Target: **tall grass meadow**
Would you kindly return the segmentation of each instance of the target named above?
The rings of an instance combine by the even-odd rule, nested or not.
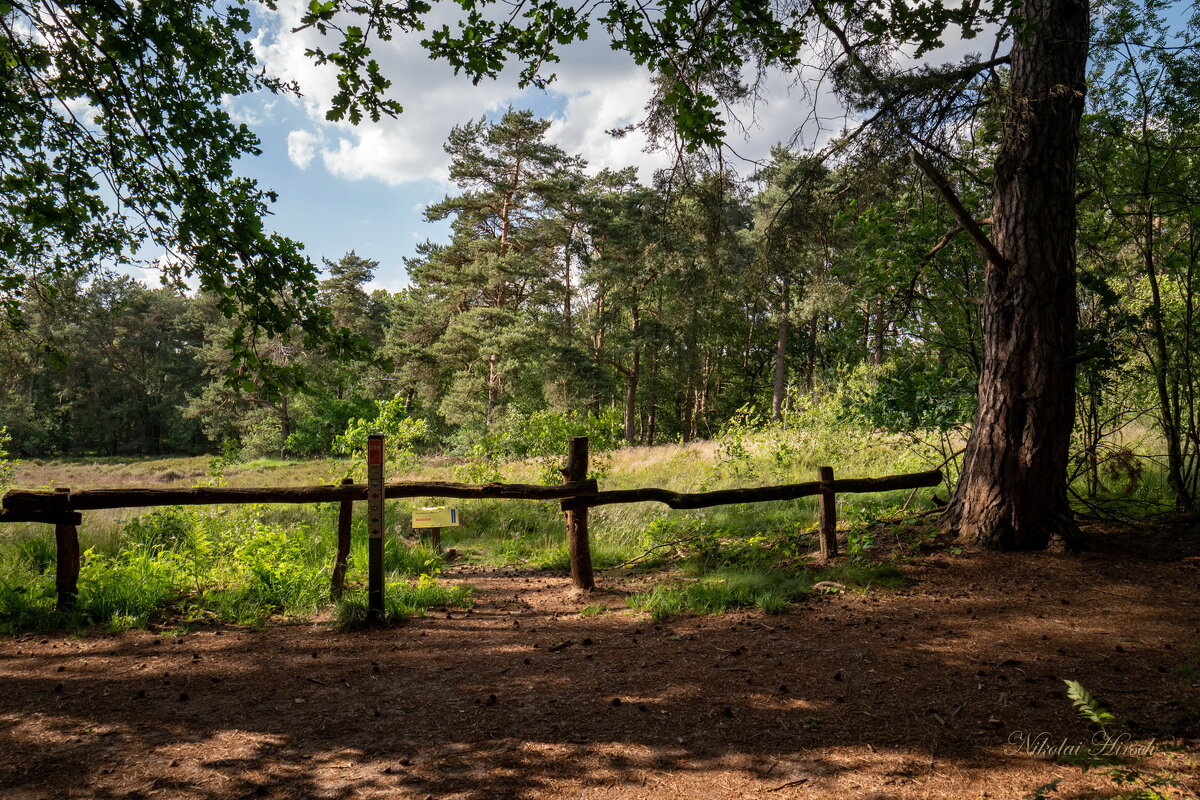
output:
[[[344,607],[331,607],[330,578],[336,546],[338,504],[160,508],[142,513],[89,511],[80,530],[83,552],[77,609],[67,614],[54,611],[54,546],[48,525],[7,525],[0,529],[0,631],[98,626],[117,629],[158,624],[234,623],[256,627],[278,616],[307,618],[330,611],[341,627],[353,627],[367,562],[365,508],[356,503]],[[949,425],[917,433],[896,432],[862,417],[863,377],[838,394],[793,397],[781,422],[770,422],[753,407],[740,410],[713,441],[618,449],[618,415],[572,420],[546,413],[508,421],[495,435],[459,448],[456,456],[413,457],[419,426],[410,429],[388,478],[558,483],[568,435],[589,435],[601,488],[662,487],[684,492],[815,480],[817,466],[832,465],[838,477],[867,477],[940,468],[953,472],[951,457],[963,434]],[[812,581],[809,554],[815,550],[816,499],[674,511],[654,503],[602,506],[591,510],[592,555],[595,567],[666,570],[659,600],[637,599],[634,604],[658,614],[746,604],[773,611],[801,594]],[[213,459],[75,459],[17,464],[3,458],[4,434],[0,427],[0,483],[23,486],[286,485],[331,483],[360,470],[359,459],[244,461],[230,452]],[[565,573],[569,569],[562,518],[556,502],[492,500],[455,501],[465,524],[443,530],[442,543],[463,562]],[[452,585],[433,591],[448,561],[413,534],[407,522],[413,510],[449,502],[432,496],[387,503],[385,569],[398,594],[390,615],[398,620],[428,607],[470,603],[470,591]],[[853,561],[877,559],[871,525],[931,508],[931,497],[948,492],[944,485],[930,489],[838,497],[838,510]],[[1105,493],[1150,506],[1167,491],[1157,461],[1139,457],[1135,467],[1101,473]],[[347,450],[357,446],[362,420],[346,436]],[[744,570],[749,577],[735,580],[730,570]],[[704,600],[725,593],[726,602]]]

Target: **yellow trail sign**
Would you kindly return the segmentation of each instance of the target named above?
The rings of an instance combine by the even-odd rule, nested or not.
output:
[[[423,508],[413,512],[412,517],[412,525],[413,529],[428,528],[456,527],[460,525],[458,510],[454,508],[437,507],[435,508]]]

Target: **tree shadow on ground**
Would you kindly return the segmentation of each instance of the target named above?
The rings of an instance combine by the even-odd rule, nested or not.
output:
[[[911,568],[914,584],[896,593],[811,598],[783,615],[740,614],[655,625],[626,612],[586,618],[571,612],[562,579],[489,584],[472,613],[445,612],[392,629],[336,634],[320,623],[277,625],[259,633],[219,627],[172,638],[145,633],[89,638],[27,636],[0,642],[0,783],[6,798],[65,796],[218,798],[241,797],[455,797],[468,798],[726,796],[767,791],[773,796],[874,798],[1020,796],[1059,775],[1076,782],[1058,796],[1092,797],[1100,784],[1019,745],[1022,737],[1046,733],[1052,741],[1087,742],[1092,735],[1065,701],[1063,678],[1081,680],[1141,737],[1178,742],[1191,756],[1172,763],[1195,779],[1196,689],[1197,572],[1185,561],[1145,561],[1103,552],[1080,556],[971,554],[930,556]]]

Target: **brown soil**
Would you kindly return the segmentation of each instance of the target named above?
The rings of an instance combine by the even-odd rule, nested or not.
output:
[[[913,584],[893,593],[814,597],[785,614],[687,618],[659,626],[624,610],[623,593],[643,578],[601,576],[609,590],[583,599],[570,595],[565,577],[463,568],[454,577],[479,587],[474,611],[440,613],[388,630],[336,635],[325,623],[276,624],[261,632],[219,627],[172,636],[140,631],[116,636],[26,636],[0,640],[0,796],[7,798],[538,798],[581,797],[1016,798],[1060,776],[1059,797],[1095,797],[1106,780],[1014,745],[1018,737],[1047,734],[1042,746],[1087,743],[1092,735],[1066,701],[1062,678],[1079,679],[1144,743],[1153,738],[1158,752],[1138,763],[1173,774],[1194,792],[1200,779],[1200,574],[1194,559],[1200,539],[1194,520],[1166,528],[1092,532],[1092,546],[1081,555],[933,552],[907,567]],[[582,618],[577,609],[598,602],[614,608],[612,613]]]

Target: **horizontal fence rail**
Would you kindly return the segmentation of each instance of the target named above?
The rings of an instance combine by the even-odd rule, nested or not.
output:
[[[675,509],[696,509],[722,505],[792,500],[813,495],[819,498],[818,542],[822,561],[837,555],[836,494],[882,492],[935,486],[943,482],[940,470],[872,478],[835,479],[831,467],[819,467],[817,481],[792,484],[686,493],[651,487],[600,492],[595,479],[588,479],[588,437],[571,438],[563,483],[558,485],[509,484],[503,483],[469,484],[435,481],[409,481],[385,483],[382,496],[387,499],[422,497],[483,499],[558,500],[565,517],[573,583],[580,591],[594,588],[588,529],[588,509],[604,505],[649,502],[659,502]],[[139,488],[37,491],[13,490],[0,500],[0,522],[29,522],[55,525],[56,584],[60,608],[70,608],[75,604],[80,566],[78,527],[82,521],[82,511],[188,505],[338,503],[338,539],[330,590],[335,599],[342,596],[350,547],[352,503],[368,500],[369,486],[344,480],[338,485],[250,488],[200,487],[185,489]],[[379,555],[370,588],[382,598],[382,559]],[[437,547],[439,531],[432,532]]]
[[[346,484],[279,488],[226,488],[202,487],[187,489],[92,489],[64,493],[41,491],[10,491],[2,500],[5,513],[30,515],[89,510],[161,506],[274,503],[299,504],[367,500],[367,484]],[[558,485],[504,484],[466,484],[431,481],[398,482],[385,484],[385,498],[426,497],[442,497],[472,499],[504,499],[555,500],[570,497],[598,495],[596,480],[583,480]],[[0,516],[0,521],[43,521],[10,519]]]
[[[562,500],[561,505],[563,511],[604,505],[643,502],[660,502],[674,509],[695,509],[723,505],[797,499],[801,497],[818,495],[825,491],[837,493],[865,493],[931,487],[941,483],[942,476],[939,470],[926,472],[871,478],[841,479],[762,487],[719,490],[697,493],[680,493],[659,488],[646,488],[606,491],[589,496],[578,496]]]

